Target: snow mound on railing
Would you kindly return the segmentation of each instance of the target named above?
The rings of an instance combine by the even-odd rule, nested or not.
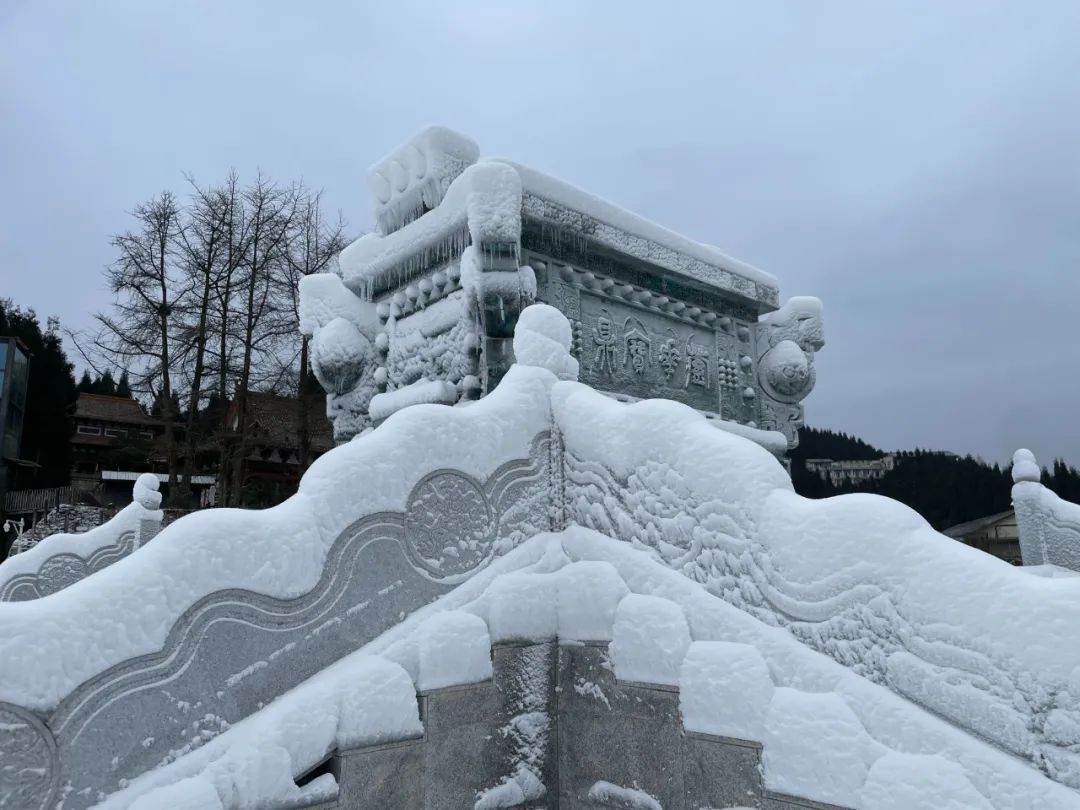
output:
[[[553,412],[565,445],[567,519],[646,550],[665,564],[766,623],[784,627],[802,642],[1030,761],[1060,781],[1080,788],[1080,698],[1067,687],[1080,671],[1080,646],[1061,642],[1075,637],[1080,623],[1080,579],[1035,577],[934,531],[921,516],[899,502],[863,493],[813,501],[798,496],[780,462],[749,441],[709,428],[703,416],[676,402],[653,400],[624,406],[578,383],[560,382],[552,390]]]
[[[88,558],[96,551],[118,543],[122,535],[129,531],[138,534],[143,520],[158,525],[163,519],[163,513],[160,509],[161,497],[158,478],[150,473],[144,473],[137,478],[133,486],[133,501],[118,512],[113,518],[101,525],[82,533],[59,533],[46,537],[27,550],[0,562],[0,586],[16,576],[38,572],[45,561],[58,554],[66,553],[75,554],[84,559]]]

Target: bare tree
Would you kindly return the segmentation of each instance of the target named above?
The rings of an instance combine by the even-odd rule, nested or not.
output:
[[[327,271],[347,243],[344,221],[340,212],[334,220],[327,220],[322,211],[322,191],[313,192],[301,187],[298,209],[285,258],[282,277],[283,295],[291,307],[291,324],[299,335],[299,281],[306,276]],[[301,335],[298,355],[297,394],[298,463],[301,475],[311,462],[311,394],[309,362],[309,336]]]
[[[112,239],[119,256],[107,271],[107,282],[117,298],[111,310],[97,315],[98,331],[90,337],[75,334],[76,344],[92,367],[128,368],[134,390],[148,395],[160,406],[169,475],[169,501],[173,506],[189,499],[192,480],[212,438],[217,439],[219,503],[232,506],[242,502],[246,458],[252,445],[249,393],[258,390],[297,395],[298,459],[301,473],[310,464],[312,424],[308,343],[298,332],[298,283],[306,275],[327,271],[346,242],[341,216],[329,220],[321,210],[323,194],[306,189],[302,183],[280,185],[261,175],[245,187],[233,172],[219,185],[201,186],[188,176],[190,194],[183,206],[168,191],[135,209],[133,230]],[[212,428],[203,405],[215,402],[221,409],[218,429]],[[183,414],[183,440],[178,439]]]
[[[218,431],[219,453],[218,475],[220,503],[227,504],[232,501],[230,490],[232,453],[227,437],[228,427],[224,424],[230,395],[230,384],[233,380],[235,345],[235,329],[231,328],[233,297],[239,285],[238,277],[250,247],[250,234],[248,214],[238,177],[233,170],[221,188],[222,200],[225,216],[225,241],[221,267],[214,277],[208,324],[208,346],[215,346],[215,350],[208,350],[215,365],[212,370],[216,377],[216,398],[222,410],[222,421]]]
[[[186,227],[180,229],[176,240],[182,274],[190,293],[183,312],[184,318],[178,321],[178,334],[184,353],[184,364],[189,373],[186,422],[181,490],[185,499],[190,497],[192,475],[195,471],[198,439],[198,413],[206,391],[205,379],[208,367],[209,343],[211,339],[211,305],[221,277],[228,273],[229,229],[235,215],[237,177],[233,171],[223,186],[202,188],[188,175],[188,182],[192,190],[186,213]]]
[[[178,358],[174,352],[173,315],[186,299],[188,293],[175,266],[175,244],[183,228],[180,209],[173,195],[167,191],[134,209],[136,228],[113,238],[112,242],[119,255],[106,272],[108,285],[115,298],[111,313],[97,313],[98,332],[91,339],[90,352],[97,357],[106,359],[111,365],[128,369],[133,389],[148,394],[160,405],[163,424],[170,497],[175,499],[177,492],[177,454],[174,374]]]
[[[248,447],[248,394],[266,367],[259,361],[274,357],[282,338],[296,334],[277,295],[278,268],[283,261],[298,210],[300,197],[297,186],[281,187],[260,174],[244,191],[243,197],[247,213],[249,244],[245,260],[240,269],[239,288],[240,297],[232,308],[238,328],[239,366],[235,389],[234,409],[236,421],[232,427],[235,445],[230,471],[229,504],[239,503],[244,475],[244,461]]]

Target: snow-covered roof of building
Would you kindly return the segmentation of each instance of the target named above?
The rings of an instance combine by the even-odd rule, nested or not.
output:
[[[479,149],[470,139],[443,128],[431,127],[375,164],[369,171],[369,182],[375,194],[380,233],[367,234],[348,246],[340,256],[339,271],[350,289],[369,297],[388,274],[400,274],[402,266],[423,254],[425,265],[439,255],[458,253],[467,245],[470,200],[476,192],[489,194],[511,182],[517,186],[511,194],[495,193],[496,204],[484,213],[505,219],[530,218],[573,231],[594,244],[627,255],[693,281],[774,307],[777,303],[777,280],[771,275],[731,257],[712,246],[697,242],[556,178],[505,159],[479,159]],[[499,166],[510,168],[512,177],[491,184]]]
[[[160,425],[161,421],[146,414],[139,402],[130,398],[80,392],[78,396],[74,413],[74,418],[120,423],[147,425]]]
[[[1012,508],[1001,512],[957,524],[942,530],[942,533],[948,536],[958,538],[979,530],[989,527],[1006,519],[1015,517],[1015,512]]]

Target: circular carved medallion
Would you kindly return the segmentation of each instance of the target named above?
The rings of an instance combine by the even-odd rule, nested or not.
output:
[[[804,351],[794,341],[786,340],[780,342],[763,356],[759,363],[759,378],[765,391],[774,399],[781,402],[796,402],[804,398],[812,390],[815,380],[814,370]]]
[[[73,554],[60,554],[45,561],[39,570],[38,577],[38,588],[42,597],[62,590],[86,577],[89,573],[85,561]]]
[[[51,807],[59,776],[58,757],[55,743],[51,734],[39,718],[22,707],[0,702],[0,796],[13,807],[22,810],[46,810]]]
[[[413,563],[436,577],[443,578],[467,573],[484,563],[491,554],[494,542],[495,524],[491,509],[481,488],[473,479],[459,472],[439,471],[421,480],[412,491],[408,500],[405,517],[405,543],[408,554]]]

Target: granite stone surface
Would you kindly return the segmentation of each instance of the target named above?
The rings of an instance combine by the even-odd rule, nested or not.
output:
[[[763,810],[847,810],[836,806],[768,791],[761,780],[761,743],[683,731],[679,708],[679,692],[673,687],[617,681],[609,664],[606,643],[560,644],[546,642],[535,644],[500,644],[493,647],[493,678],[490,682],[427,692],[420,695],[425,738],[343,752],[335,756],[341,794],[335,807],[341,810],[366,810],[373,807],[411,810],[471,810],[475,807],[505,807],[557,810],[626,810],[625,802],[589,798],[590,789],[600,781],[645,792],[664,810],[747,807]],[[512,804],[483,803],[486,791],[512,780],[523,763],[543,782],[543,795]],[[513,731],[525,712],[535,724],[537,714],[548,714],[547,735],[526,751]]]

